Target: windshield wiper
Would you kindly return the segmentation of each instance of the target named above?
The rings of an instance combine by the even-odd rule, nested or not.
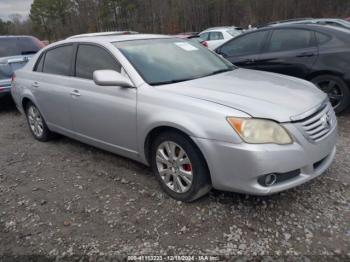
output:
[[[149,84],[153,86],[161,85],[172,84],[182,82],[189,81],[194,79],[196,78],[188,78],[184,79],[180,79],[165,81],[159,82],[155,82]]]
[[[227,72],[232,71],[236,68],[233,67],[231,68],[229,68],[217,70],[205,76],[206,78],[206,76],[210,76],[218,74]]]
[[[172,84],[182,82],[193,80],[205,77],[222,73],[230,71],[232,71],[236,68],[234,67],[230,68],[222,69],[218,70],[206,75],[197,77],[182,79],[171,80],[167,81],[159,82],[150,83],[150,85],[154,86],[161,85]]]

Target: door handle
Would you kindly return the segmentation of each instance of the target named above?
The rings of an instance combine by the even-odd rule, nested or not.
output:
[[[302,53],[298,55],[296,56],[300,58],[307,57],[312,57],[316,55],[314,52],[306,52]]]
[[[77,90],[73,90],[70,94],[72,95],[70,96],[78,97],[82,96],[81,95],[79,91]]]
[[[37,88],[39,87],[39,83],[35,81],[35,82],[32,83],[32,87]]]

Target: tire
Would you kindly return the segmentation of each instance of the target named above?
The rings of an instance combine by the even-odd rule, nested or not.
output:
[[[346,83],[339,77],[331,75],[322,75],[312,79],[311,81],[323,91],[327,94],[331,102],[336,113],[340,113],[344,111],[349,106],[350,102],[350,90]]]
[[[174,132],[163,132],[153,141],[150,152],[150,159],[153,170],[163,190],[170,196],[178,201],[191,202],[207,194],[211,189],[211,183],[209,171],[205,160],[202,154],[195,144],[190,139],[190,138],[180,133]],[[172,158],[169,153],[172,147],[175,157]]]
[[[48,128],[45,121],[37,107],[31,102],[28,102],[26,106],[26,111],[25,109],[27,121],[30,130],[35,139],[42,142],[46,142],[52,139],[53,135],[53,134]]]

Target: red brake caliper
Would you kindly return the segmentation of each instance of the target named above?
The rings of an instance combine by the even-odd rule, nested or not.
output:
[[[192,171],[192,165],[190,164],[184,164],[183,167],[184,170],[188,172]]]

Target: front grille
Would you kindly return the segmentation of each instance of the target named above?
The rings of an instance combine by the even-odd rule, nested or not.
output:
[[[309,141],[314,142],[318,142],[325,138],[328,134],[332,131],[336,124],[336,116],[332,107],[330,103],[326,103],[325,105],[321,107],[318,111],[297,122],[296,123],[303,134]]]

